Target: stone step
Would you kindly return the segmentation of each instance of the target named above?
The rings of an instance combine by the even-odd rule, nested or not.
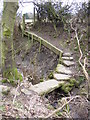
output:
[[[65,66],[69,67],[74,65],[76,64],[72,61],[64,60],[62,61]]]
[[[62,57],[63,60],[68,60],[72,61],[73,59],[73,57]]]
[[[65,66],[61,64],[58,64],[56,68],[56,72],[58,73],[69,74],[73,74],[71,70],[70,70]]]
[[[64,80],[68,80],[73,76],[64,74],[55,73],[53,74],[54,78],[55,79],[60,81]]]
[[[21,92],[27,95],[31,95],[31,91],[25,88],[24,88],[20,90],[22,91]]]
[[[52,80],[48,80],[37,84],[30,87],[29,89],[34,91],[38,93],[39,95],[43,95],[52,91],[60,87],[60,85],[61,87],[64,82],[65,84],[65,81],[60,81],[60,82],[54,79],[50,79]]]
[[[72,54],[70,53],[63,53],[63,56],[66,57],[71,57]]]

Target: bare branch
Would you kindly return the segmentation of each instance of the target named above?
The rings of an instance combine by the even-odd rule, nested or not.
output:
[[[74,99],[81,97],[79,96],[73,96],[75,97],[70,97],[70,100],[65,103],[60,107],[47,116],[44,118],[49,118],[57,112],[61,110]],[[69,97],[68,98],[69,100]],[[66,99],[67,99],[67,98],[66,97]]]
[[[17,89],[18,91],[20,84],[19,86],[20,82],[18,79],[18,85],[15,92],[15,95],[13,99],[13,105],[14,105],[17,94]]]
[[[85,66],[86,68],[86,62],[87,58],[85,56],[84,63],[83,65],[81,61],[81,60],[83,56],[83,55],[80,45],[80,40],[82,37],[81,35],[80,39],[78,38],[77,27],[76,29],[72,26],[72,22],[73,18],[70,22],[71,27],[75,32],[75,36],[77,40],[78,45],[80,54],[80,57],[78,61],[79,61],[79,63],[81,66],[83,70],[83,72],[86,78],[88,83],[87,82],[88,86],[88,96],[89,94],[89,89],[90,79],[88,73],[88,71],[87,73]]]

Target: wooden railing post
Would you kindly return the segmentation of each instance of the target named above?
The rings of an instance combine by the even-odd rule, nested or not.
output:
[[[40,54],[41,46],[42,42],[40,38],[40,42],[39,51]],[[38,37],[38,39],[39,39],[39,38]]]
[[[23,18],[22,25],[22,38],[24,36],[25,26],[25,14],[23,14]]]
[[[35,6],[34,9],[34,23],[33,23],[35,26]]]

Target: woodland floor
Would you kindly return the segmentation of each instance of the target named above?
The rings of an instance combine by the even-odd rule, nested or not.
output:
[[[58,61],[58,56],[56,55],[48,49],[43,46],[42,45],[41,50],[39,54],[39,43],[36,42],[35,41],[33,47],[29,40],[25,37],[22,38],[20,30],[15,33],[14,44],[14,46],[16,55],[15,57],[16,65],[19,71],[22,73],[23,77],[23,81],[21,85],[18,89],[19,95],[16,97],[14,106],[12,103],[15,94],[12,94],[11,92],[7,95],[3,95],[3,97],[2,101],[4,102],[3,107],[4,108],[0,110],[3,115],[3,117],[8,117],[6,116],[17,118],[36,118],[40,117],[43,118],[53,111],[54,110],[62,105],[65,101],[61,100],[63,98],[67,96],[69,97],[72,96],[79,95],[82,97],[72,100],[69,104],[69,108],[68,110],[65,106],[61,111],[56,114],[58,115],[53,115],[54,118],[62,118],[66,117],[82,119],[90,119],[90,103],[86,98],[86,92],[85,94],[86,87],[86,83],[85,81],[81,84],[79,88],[75,88],[71,91],[70,95],[65,95],[60,89],[56,89],[56,90],[46,95],[41,97],[36,93],[32,91],[31,91],[30,95],[27,95],[21,92],[21,89],[26,88],[28,88],[31,84],[35,84],[47,78],[50,72],[55,68],[56,68]],[[53,28],[53,26],[46,25],[41,24],[43,25],[37,25],[33,28],[30,30],[33,32],[47,40],[54,45],[65,52],[70,52],[72,55],[76,64],[75,67],[75,73],[77,80],[79,77],[79,75],[83,75],[83,74],[80,67],[78,67],[78,59],[80,55],[79,54],[77,47],[77,45],[73,38],[74,34],[75,33],[72,33],[70,39],[66,32],[62,32],[64,31],[59,27],[58,26],[57,31],[58,37],[56,34]],[[10,91],[15,91],[17,87],[16,86],[12,87],[12,86],[6,83],[2,83],[5,85],[10,87]],[[82,95],[82,89],[84,89],[84,93]],[[28,81],[25,79],[28,78]],[[87,53],[87,49],[86,47],[86,51]],[[86,45],[87,47],[87,42]]]

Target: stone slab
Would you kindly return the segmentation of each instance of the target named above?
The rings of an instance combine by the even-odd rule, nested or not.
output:
[[[68,69],[68,68],[61,64],[58,64],[56,68],[56,72],[59,73],[69,74],[73,74],[71,70]]]
[[[59,82],[59,81],[52,79],[50,80],[48,80],[32,86],[31,85],[30,90],[32,90],[36,92],[40,95],[42,95],[50,92],[56,89],[57,88],[58,88],[65,82],[63,81]]]
[[[68,67],[71,66],[73,66],[75,63],[72,61],[63,60],[63,64]]]
[[[32,94],[31,90],[24,88],[20,90],[22,91],[21,92],[27,95],[32,95]]]
[[[71,77],[71,75],[62,74],[56,73],[53,74],[54,78],[55,79],[60,81],[65,80],[69,80]]]
[[[73,57],[62,57],[63,60],[71,60],[69,61],[73,60]]]
[[[71,55],[71,53],[63,53],[63,56],[66,57],[70,57]]]

